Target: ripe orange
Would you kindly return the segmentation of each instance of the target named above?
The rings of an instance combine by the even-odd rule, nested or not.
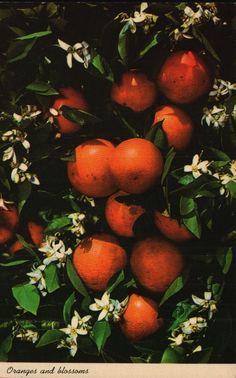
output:
[[[126,251],[121,247],[117,238],[108,234],[95,234],[90,237],[84,239],[76,248],[73,255],[73,263],[77,272],[87,287],[96,291],[101,291],[106,289],[108,281],[117,272],[125,267],[127,260]]]
[[[149,298],[136,294],[132,294],[129,299],[127,307],[121,319],[120,324],[121,329],[124,334],[129,340],[133,342],[137,342],[150,335],[154,333],[161,327],[163,323],[163,319],[158,317],[158,310],[157,303],[153,300]]]
[[[149,237],[136,243],[133,248],[130,262],[132,271],[134,276],[141,285],[148,290],[155,293],[159,293],[164,292],[175,279],[181,274],[184,265],[184,261],[180,250],[172,243],[156,236]]]
[[[147,140],[139,138],[133,138],[121,142],[116,148],[110,162],[110,169],[113,177],[118,187],[122,190],[128,193],[135,194],[142,193],[150,189],[161,175],[163,167],[163,159],[160,151],[153,143]]]
[[[109,163],[115,150],[115,148],[113,144],[107,140],[103,139],[94,139],[85,142],[75,148],[76,160],[77,161],[68,163],[68,177],[73,187],[80,192],[91,197],[105,197],[115,192],[117,188],[109,170]]]
[[[132,69],[131,71],[125,72],[122,76],[120,84],[113,84],[111,91],[111,97],[113,101],[123,106],[129,107],[131,109],[135,112],[139,112],[143,111],[153,105],[156,99],[157,93],[155,83],[149,80],[145,74]]]
[[[205,94],[210,90],[211,82],[211,75],[205,63],[201,57],[193,51],[188,50],[186,51],[178,51],[167,58],[158,75],[157,80],[158,86],[161,91],[167,98],[175,103],[184,104],[192,103]]]
[[[63,96],[55,100],[52,106],[52,108],[56,109],[58,112],[62,106],[67,106],[88,112],[89,108],[89,106],[86,100],[83,95],[79,92],[72,88],[68,87],[69,88],[63,88],[59,89],[60,94]],[[79,131],[81,126],[77,123],[71,121],[66,118],[61,114],[55,117],[61,134],[71,134],[76,132]]]
[[[134,204],[130,204],[123,202],[118,202],[117,197],[125,196],[129,195],[126,192],[119,191],[108,198],[105,208],[105,216],[108,223],[110,227],[117,235],[127,237],[134,237],[133,226],[135,222],[145,211],[143,207],[139,205]]]
[[[24,232],[25,230],[25,238],[27,242],[32,244],[33,246],[38,247],[42,244],[44,237],[43,231],[43,227],[39,224],[34,222],[35,221],[29,221],[26,226]],[[12,254],[24,248],[23,244],[18,240],[17,240],[10,246],[9,251],[9,253]]]
[[[0,244],[3,244],[9,241],[14,235],[18,226],[19,222],[19,216],[17,208],[13,205],[9,205],[7,206],[8,210],[6,210],[2,208],[0,208]]]
[[[154,215],[154,222],[156,226],[165,237],[174,241],[178,242],[190,240],[194,238],[194,236],[185,226],[180,224],[177,220],[161,213],[157,210]]]
[[[163,120],[162,127],[164,131],[168,141],[168,145],[174,147],[176,151],[183,151],[190,143],[192,138],[193,132],[193,124],[189,116],[179,108],[172,106],[160,106],[156,111],[154,120],[154,124]]]

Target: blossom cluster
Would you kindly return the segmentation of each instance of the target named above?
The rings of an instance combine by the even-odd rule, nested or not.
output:
[[[176,41],[186,38],[187,39],[193,39],[194,37],[192,33],[192,26],[200,25],[204,23],[211,22],[217,24],[221,21],[217,16],[218,11],[216,6],[214,2],[199,3],[195,2],[194,5],[194,9],[187,5],[185,7],[182,12],[181,19],[182,23],[179,27],[174,29],[174,31],[170,33]]]
[[[27,180],[33,184],[38,185],[40,184],[39,180],[36,174],[29,172],[29,168],[32,163],[24,156],[19,157],[16,151],[16,145],[21,145],[26,154],[29,154],[30,148],[30,143],[27,138],[28,136],[26,132],[18,128],[18,125],[23,121],[27,119],[33,119],[37,117],[41,112],[36,106],[32,105],[28,105],[24,108],[22,108],[21,114],[14,113],[12,119],[17,123],[17,127],[13,127],[12,129],[2,133],[0,137],[2,141],[6,143],[8,147],[3,151],[2,161],[10,161],[10,167],[12,168],[11,175],[11,180],[15,183],[21,183]]]
[[[90,324],[92,317],[91,315],[86,315],[82,318],[75,309],[70,325],[69,323],[66,328],[59,329],[66,334],[66,338],[61,340],[56,348],[68,348],[72,357],[74,357],[77,352],[78,348],[78,336],[81,335],[83,336],[88,334],[92,328]],[[111,299],[109,293],[105,292],[101,299],[94,298],[95,302],[88,307],[92,311],[99,311],[100,313],[97,320],[100,321],[104,319],[107,321],[111,319],[115,322],[119,321],[121,316],[125,309],[128,302],[128,298],[127,298],[121,302],[117,300]]]
[[[229,196],[229,192],[226,187],[229,182],[233,182],[236,183],[236,161],[233,160],[226,164],[218,171],[213,168],[210,161],[206,160],[201,161],[200,155],[194,154],[191,165],[184,165],[184,172],[191,173],[195,179],[199,178],[203,174],[207,174],[216,179],[220,183],[220,187],[219,191],[221,195]]]

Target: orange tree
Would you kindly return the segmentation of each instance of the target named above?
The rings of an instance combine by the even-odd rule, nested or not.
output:
[[[0,6],[0,66],[0,361],[53,361],[158,363],[173,362],[234,362],[235,310],[232,293],[235,286],[235,247],[236,148],[233,43],[235,25],[233,4],[168,2],[142,3],[13,3]]]

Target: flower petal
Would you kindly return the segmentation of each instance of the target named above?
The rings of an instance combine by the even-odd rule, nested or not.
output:
[[[66,51],[68,50],[68,48],[72,47],[68,44],[59,39],[58,38],[58,43],[61,48]]]
[[[102,320],[103,319],[107,316],[108,312],[106,309],[103,309],[99,315],[98,317],[98,321]]]

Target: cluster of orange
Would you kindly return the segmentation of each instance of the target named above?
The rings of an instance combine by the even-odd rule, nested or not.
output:
[[[140,138],[127,139],[115,147],[110,141],[98,138],[86,141],[75,148],[75,162],[68,162],[68,177],[71,185],[79,192],[93,198],[108,197],[105,208],[105,217],[113,233],[119,236],[132,238],[135,236],[133,230],[134,223],[146,211],[141,205],[118,202],[117,197],[143,193],[151,189],[161,176],[163,168],[163,159],[161,151],[150,141]],[[159,91],[169,100],[176,104],[188,104],[194,102],[210,90],[211,76],[207,67],[201,58],[193,51],[179,51],[168,57],[157,76],[156,83],[149,80],[145,74],[135,70],[124,73],[119,84],[113,84],[111,91],[112,100],[137,112],[143,111],[156,103]],[[174,242],[180,242],[193,238],[192,234],[176,220],[155,211],[154,220],[156,226],[163,236],[156,235],[134,242],[129,262],[133,274],[138,284],[151,293],[163,293],[182,271],[184,266],[184,259],[180,249]],[[83,240],[74,251],[73,263],[78,273],[88,288],[97,291],[105,291],[109,279],[117,272],[125,267],[128,261],[127,254],[117,238],[109,234],[95,234]],[[130,340],[137,341],[157,331],[163,323],[163,319],[158,316],[158,305],[153,299],[132,293],[120,324],[123,332]],[[162,128],[166,135],[169,146],[173,146],[178,151],[183,151],[191,141],[194,127],[190,118],[184,111],[174,105],[157,107],[153,124],[163,120]],[[59,90],[63,96],[54,102],[53,107],[58,110],[65,105],[85,111],[89,111],[89,106],[83,95],[70,87]],[[70,134],[78,131],[81,127],[60,114],[56,119],[61,134]],[[8,217],[8,230],[15,230],[17,216],[7,215],[2,209],[0,224],[0,236],[3,231],[3,224]],[[32,242],[37,245],[33,235],[28,227]]]

